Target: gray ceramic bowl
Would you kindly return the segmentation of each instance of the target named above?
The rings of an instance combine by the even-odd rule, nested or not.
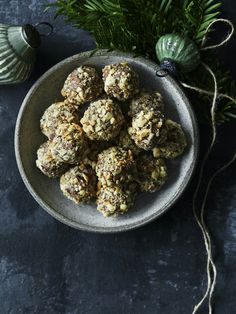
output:
[[[35,199],[47,212],[60,221],[72,227],[83,230],[106,233],[107,232],[119,232],[135,228],[150,222],[165,212],[174,204],[184,191],[192,175],[196,162],[198,147],[198,131],[194,115],[188,100],[177,83],[171,77],[160,78],[156,76],[157,65],[143,58],[135,58],[131,55],[117,52],[109,52],[102,50],[91,57],[89,52],[76,55],[64,60],[53,67],[40,78],[29,91],[21,107],[16,124],[15,137],[15,149],[18,166],[26,187]],[[45,109],[52,103],[61,99],[60,90],[67,75],[76,67],[83,64],[88,64],[96,67],[99,72],[107,64],[120,62],[126,59],[139,75],[142,86],[150,90],[158,89],[163,95],[166,103],[167,115],[181,124],[188,137],[188,147],[182,156],[174,160],[168,162],[169,168],[169,176],[168,181],[160,191],[152,194],[140,194],[133,208],[127,214],[114,218],[105,218],[96,209],[96,205],[76,205],[65,197],[60,190],[58,180],[47,179],[35,166],[37,147],[47,139],[40,133],[39,121]]]

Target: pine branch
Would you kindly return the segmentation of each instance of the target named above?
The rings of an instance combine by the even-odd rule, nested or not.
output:
[[[215,11],[222,5],[219,2],[215,3],[215,0],[204,0],[202,6],[201,14],[201,18],[200,18],[196,28],[196,33],[194,37],[195,37],[196,41],[200,42],[203,38],[206,30],[210,23],[212,23],[214,20],[220,13],[219,11]]]
[[[132,51],[138,55],[142,55],[156,61],[155,50],[154,48],[157,41],[162,35],[169,33],[177,33],[188,36],[200,44],[209,25],[219,14],[219,8],[221,3],[216,0],[57,0],[48,7],[56,7],[56,16],[63,14],[67,19],[78,27],[88,30],[94,37],[98,48],[116,49],[129,52]],[[223,70],[220,64],[217,63],[217,58],[211,55],[209,60],[218,76],[222,92],[227,93],[233,97],[236,97],[236,88],[227,71]],[[218,107],[218,121],[223,122],[231,117],[235,117],[235,105],[228,101],[222,101]],[[209,97],[200,97],[195,95],[197,109],[199,106],[199,111],[204,117],[209,101]],[[205,78],[201,71],[196,71],[194,78],[196,78],[196,85],[209,86],[209,90],[212,84],[209,78]],[[193,76],[191,74],[184,78],[194,85]]]

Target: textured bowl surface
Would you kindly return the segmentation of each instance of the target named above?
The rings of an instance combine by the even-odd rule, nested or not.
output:
[[[47,212],[60,221],[75,228],[95,232],[118,232],[135,228],[153,220],[169,209],[181,195],[186,187],[192,175],[196,162],[198,151],[198,130],[194,115],[188,100],[176,82],[171,77],[160,78],[156,76],[157,65],[145,59],[118,52],[109,52],[102,50],[91,57],[89,52],[76,55],[64,60],[45,73],[34,85],[28,93],[22,105],[18,116],[15,133],[15,149],[18,166],[22,177],[29,191],[36,200]],[[181,124],[187,136],[188,146],[183,155],[168,162],[169,170],[169,177],[167,182],[160,191],[150,194],[139,194],[134,207],[125,215],[113,218],[105,218],[96,209],[95,204],[83,205],[76,205],[65,197],[60,190],[59,180],[46,178],[35,166],[37,147],[47,139],[40,133],[39,121],[45,109],[52,103],[61,99],[60,91],[64,81],[68,74],[79,65],[86,64],[96,67],[99,72],[107,64],[116,63],[127,60],[139,75],[142,86],[150,90],[158,90],[163,94],[166,104],[166,115]]]

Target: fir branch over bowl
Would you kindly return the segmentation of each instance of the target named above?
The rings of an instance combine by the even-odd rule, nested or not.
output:
[[[220,9],[221,3],[214,0],[188,0],[184,1],[178,0],[158,0],[154,1],[138,0],[85,0],[81,1],[77,0],[57,0],[48,5],[48,9],[52,7],[56,8],[56,12],[55,16],[64,15],[68,22],[72,22],[77,27],[89,31],[94,38],[98,49],[102,48],[127,52],[133,52],[137,55],[146,57],[156,62],[155,47],[156,43],[160,37],[168,33],[176,33],[189,37],[200,47],[208,26],[221,14]],[[226,94],[235,99],[236,97],[236,86],[229,73],[220,63],[215,53],[209,52],[202,52],[201,57],[202,61],[207,63],[215,73],[217,79],[219,92]],[[181,74],[180,80],[192,85],[201,88],[206,88],[210,91],[213,91],[213,83],[210,76],[204,73],[201,67],[198,67],[194,73]],[[190,92],[191,100],[194,108],[200,121],[207,121],[209,118],[209,106],[212,96],[204,95]],[[218,123],[222,123],[230,119],[236,117],[236,104],[230,100],[224,99],[219,99],[216,118]]]

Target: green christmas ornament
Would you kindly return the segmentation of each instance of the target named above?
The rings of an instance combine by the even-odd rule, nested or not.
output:
[[[159,38],[156,44],[156,53],[157,57],[160,62],[160,69],[165,70],[174,76],[178,70],[185,72],[189,72],[195,69],[199,65],[200,61],[200,53],[198,48],[194,42],[187,37],[176,34],[167,34]]]
[[[41,41],[40,37],[48,35],[52,33],[52,28],[51,24],[43,22],[45,23],[40,23],[35,26],[28,24],[21,26],[15,26],[0,24],[0,85],[20,83],[25,81],[30,75],[33,69],[35,63],[36,55],[36,50],[40,45]],[[40,25],[45,25],[50,27],[50,31],[46,34],[40,34],[36,27]]]

